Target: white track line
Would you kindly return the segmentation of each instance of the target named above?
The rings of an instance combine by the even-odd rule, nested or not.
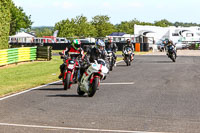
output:
[[[5,126],[20,127],[35,128],[50,129],[66,130],[70,130],[83,131],[88,131],[103,132],[108,132],[123,133],[165,133],[163,132],[153,132],[141,131],[137,131],[121,130],[113,130],[103,129],[99,129],[83,128],[78,128],[64,127],[48,126],[32,125],[15,124],[4,123],[0,123],[0,126]]]
[[[54,82],[40,86],[26,90],[12,95],[7,96],[0,98],[0,101],[5,99],[19,95],[30,91],[44,87],[46,87],[46,86],[60,82],[61,80]]]
[[[133,82],[123,82],[119,83],[101,83],[101,85],[131,85],[135,83]]]

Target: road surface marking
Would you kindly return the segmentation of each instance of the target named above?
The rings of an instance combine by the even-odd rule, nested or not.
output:
[[[54,82],[40,86],[26,90],[12,95],[7,96],[0,98],[0,101],[5,99],[19,95],[30,91],[35,90],[40,88],[45,87],[49,85],[54,84],[62,81],[60,80],[55,82]]]
[[[15,124],[6,123],[0,123],[0,126],[5,126],[20,127],[35,128],[51,129],[64,130],[69,130],[84,131],[88,131],[103,132],[108,132],[123,133],[165,133],[163,132],[152,132],[142,131],[138,131],[122,130],[113,130],[103,129],[99,129],[83,128],[78,128],[64,127],[48,126],[32,125]]]
[[[99,83],[102,85],[131,85],[135,83],[133,82],[123,82],[119,83]]]

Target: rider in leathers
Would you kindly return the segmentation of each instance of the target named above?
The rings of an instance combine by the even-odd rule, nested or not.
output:
[[[94,60],[102,59],[106,61],[107,53],[105,49],[105,44],[102,40],[98,40],[96,43],[96,46],[92,48],[88,51],[86,56],[85,56],[83,61],[82,68],[80,70],[80,75],[81,75],[79,79],[79,83],[81,80],[81,78],[83,74],[88,68],[90,65],[90,63],[94,63],[96,61]],[[89,61],[87,57],[87,56],[89,56]],[[105,76],[104,80],[106,78]]]
[[[132,60],[134,59],[134,47],[130,40],[131,39],[127,39],[127,43],[123,46],[123,52],[122,50],[123,54],[126,47],[130,47],[132,51],[131,61]]]
[[[99,40],[96,42],[96,46],[90,50],[91,51],[87,54],[90,55],[89,61],[92,62],[94,62],[94,60],[101,59],[105,60],[106,61],[107,60],[106,56],[107,58],[107,53],[105,49],[105,44],[102,40]]]
[[[105,46],[106,51],[110,51],[108,50],[112,51],[113,56],[115,60],[116,63],[116,61],[117,58],[115,54],[117,52],[118,48],[116,44],[116,43],[113,42],[111,38],[108,38],[108,42]],[[117,64],[115,64],[115,65],[116,65]]]
[[[163,42],[165,47],[167,56],[169,55],[168,50],[168,48],[171,44],[173,46],[175,54],[175,56],[177,56],[176,53],[176,46],[174,45],[172,40],[164,40],[164,42]]]
[[[71,58],[73,57],[77,58],[76,57],[80,56],[82,59],[82,61],[85,57],[83,49],[81,48],[81,44],[80,40],[77,39],[73,40],[72,44],[64,50],[63,51],[62,53],[65,54],[61,56],[65,56],[64,55],[68,57],[70,56]],[[60,64],[60,72],[61,72],[58,78],[60,79],[62,78],[65,67],[65,66],[64,62],[61,66]]]

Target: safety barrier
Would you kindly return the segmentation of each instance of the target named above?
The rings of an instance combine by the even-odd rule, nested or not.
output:
[[[135,43],[135,51],[140,52],[141,51],[141,47],[140,43]]]
[[[38,46],[37,49],[37,59],[40,58],[48,60],[48,61],[52,59],[52,47],[50,46]]]
[[[26,61],[32,60],[36,60],[37,54],[36,55],[37,47],[25,47],[23,48],[14,48],[10,49],[0,50],[0,66],[1,66],[14,63]]]

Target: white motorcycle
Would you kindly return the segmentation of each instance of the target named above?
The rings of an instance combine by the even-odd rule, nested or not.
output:
[[[95,63],[91,63],[89,67],[83,75],[77,89],[77,93],[81,96],[85,94],[86,92],[90,98],[91,97],[94,96],[95,93],[98,88],[98,87],[100,84],[100,80],[105,79],[106,76],[109,70],[108,69],[106,66],[106,64],[104,60],[102,59],[97,59],[99,60],[95,60]]]

